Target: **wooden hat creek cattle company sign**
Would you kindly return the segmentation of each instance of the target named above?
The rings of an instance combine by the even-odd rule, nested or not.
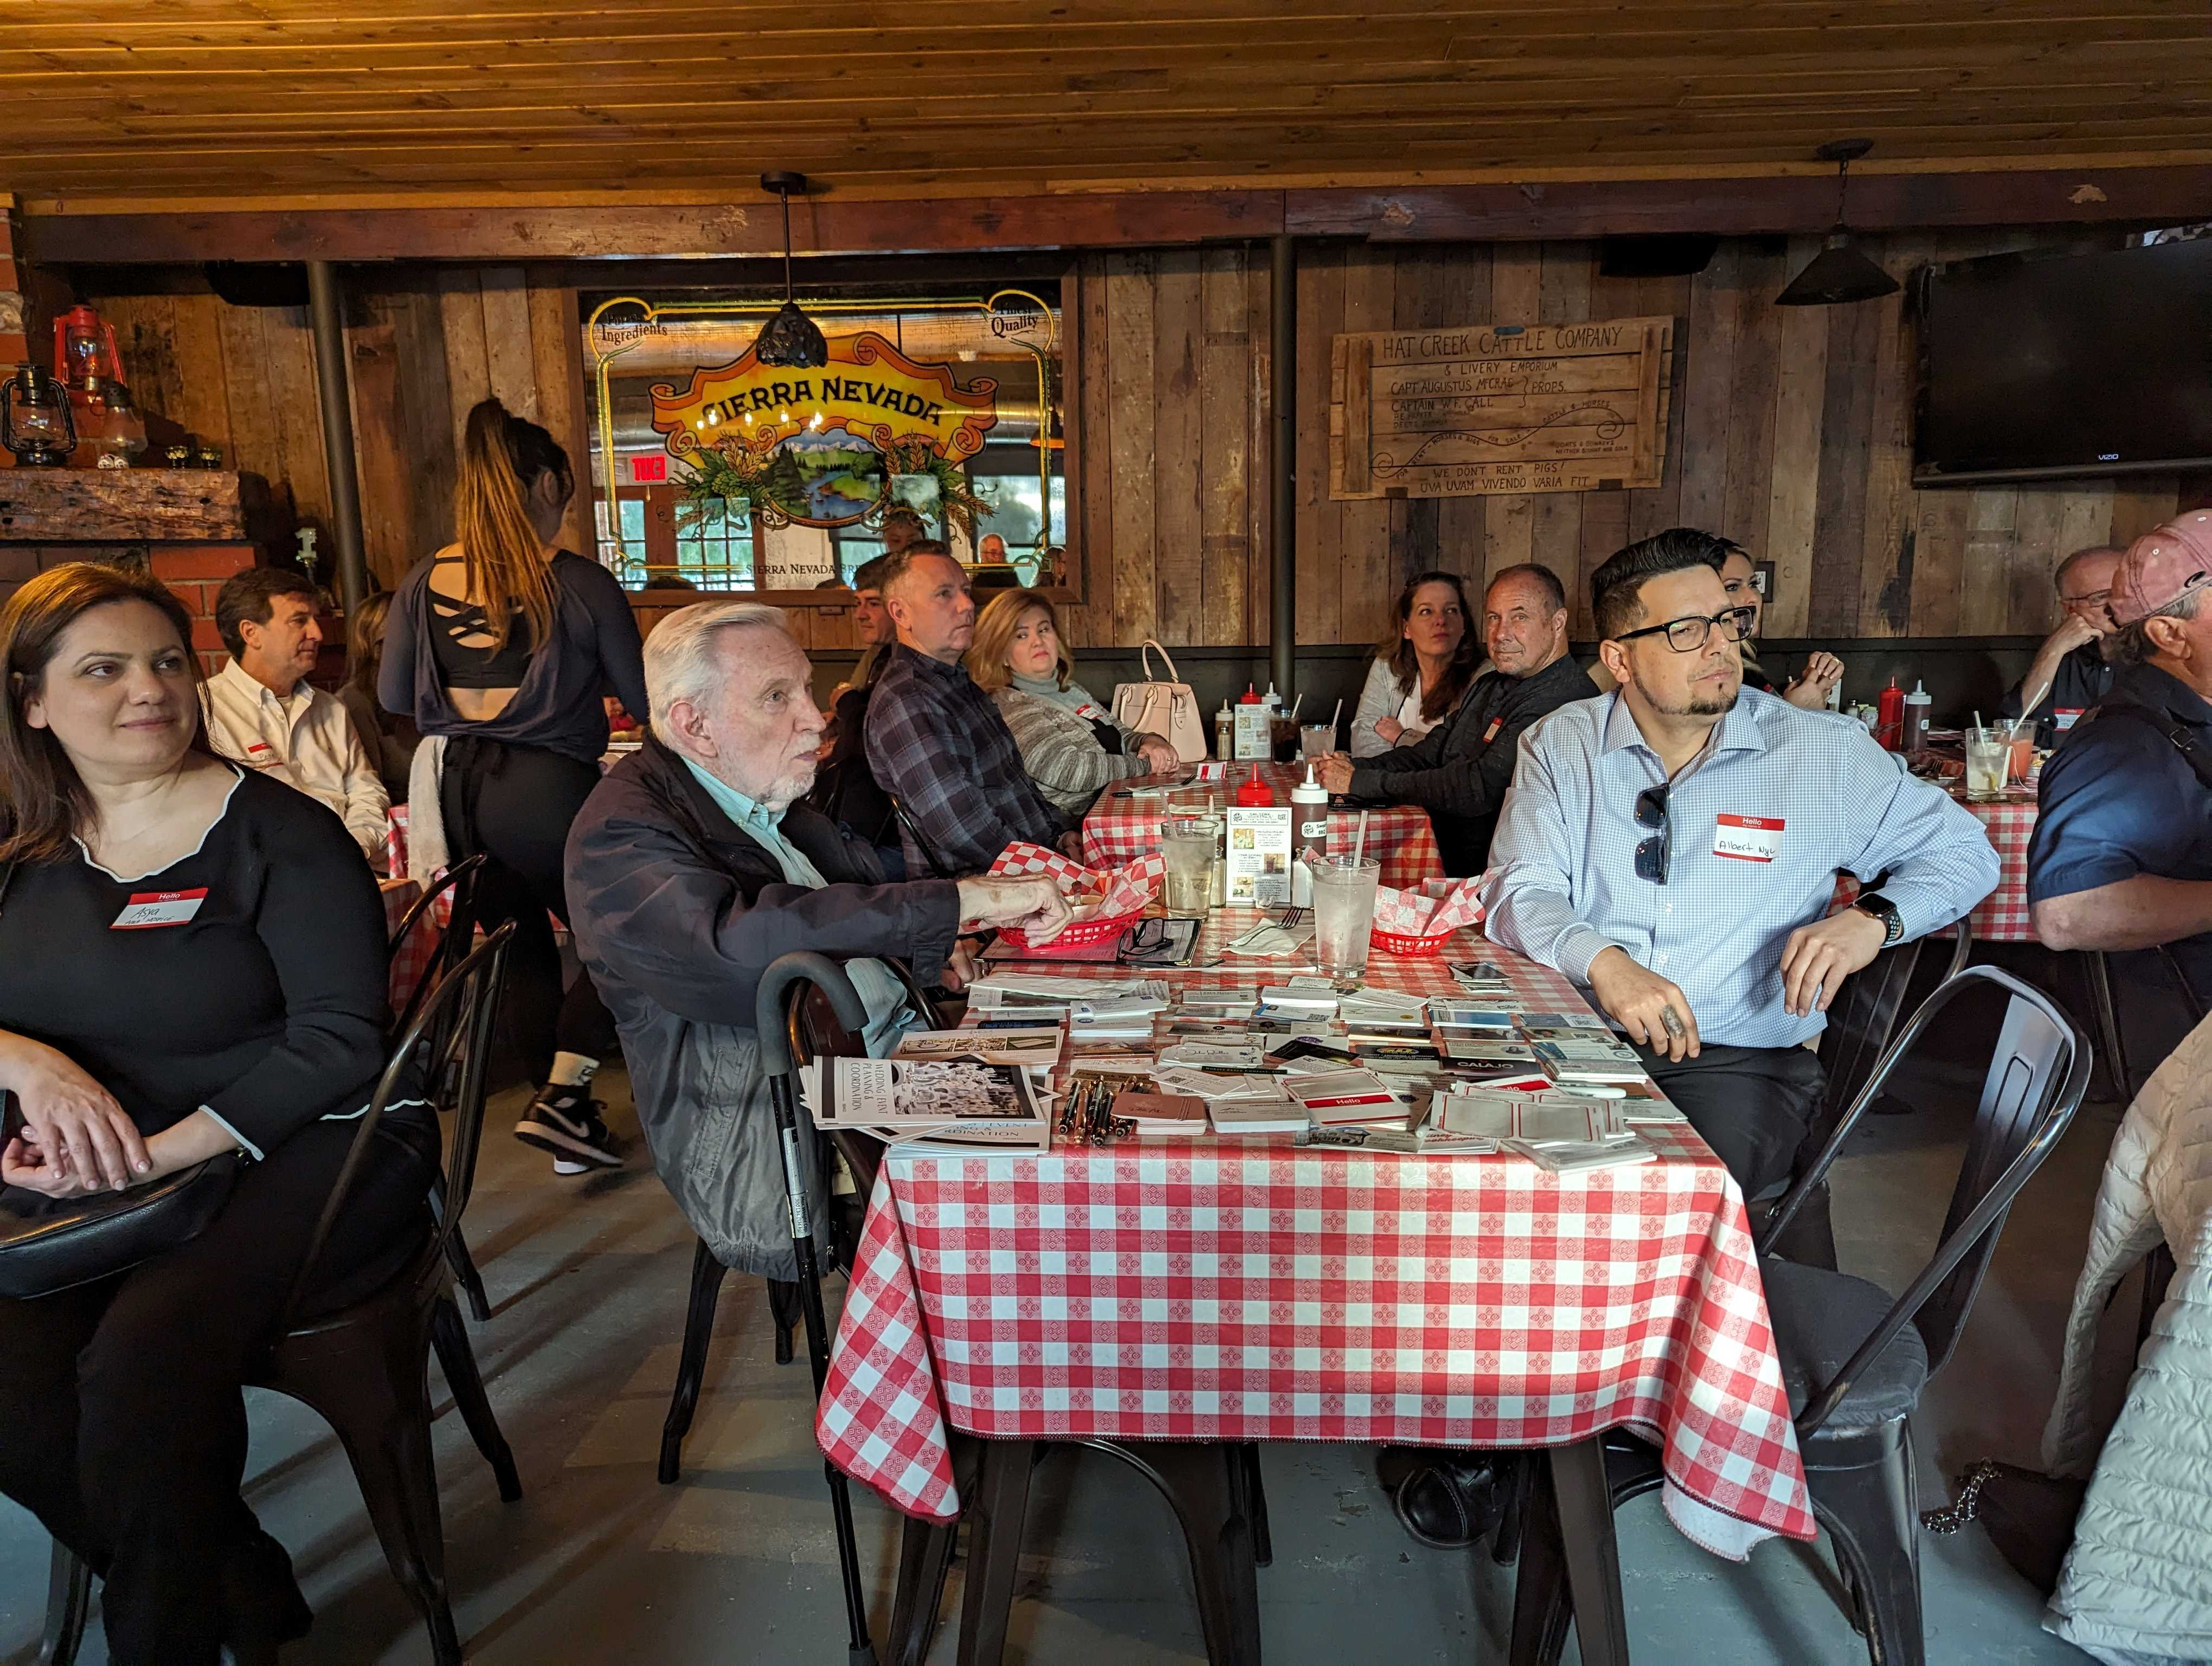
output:
[[[1646,317],[1558,325],[1494,325],[1339,335],[1333,341],[1330,425],[1332,498],[1436,497],[1655,487],[1662,477],[1674,319]]]
[[[659,383],[650,387],[653,429],[665,435],[667,452],[715,481],[724,496],[747,497],[774,521],[827,528],[851,525],[888,508],[894,477],[926,473],[975,455],[996,423],[996,380],[981,377],[961,387],[947,366],[916,364],[878,334],[864,332],[829,342],[830,363],[815,370],[761,366],[751,350],[730,365],[696,369],[685,388]]]

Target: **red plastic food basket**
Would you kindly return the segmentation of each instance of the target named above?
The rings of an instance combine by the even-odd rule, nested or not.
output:
[[[1013,946],[1024,949],[1042,946],[1090,949],[1115,939],[1142,917],[1142,908],[1117,916],[1102,916],[1072,924],[1042,946],[1032,944],[1025,933],[1013,927],[1001,927],[1000,935]]]
[[[1371,930],[1371,945],[1392,955],[1405,958],[1434,958],[1440,955],[1453,933],[1449,932],[1430,936],[1408,936],[1385,930],[1378,926]]]

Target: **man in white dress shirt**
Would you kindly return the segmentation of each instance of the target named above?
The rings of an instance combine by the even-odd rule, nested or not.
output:
[[[315,588],[302,573],[281,568],[252,568],[233,576],[218,593],[215,622],[233,661],[204,684],[204,711],[210,740],[217,752],[291,785],[337,812],[377,872],[386,866],[388,794],[344,709],[335,698],[304,680],[315,664],[322,638]]]

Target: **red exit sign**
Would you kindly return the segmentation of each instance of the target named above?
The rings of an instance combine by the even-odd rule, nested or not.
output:
[[[629,461],[633,483],[640,484],[665,483],[668,477],[668,459],[664,454],[633,456]]]

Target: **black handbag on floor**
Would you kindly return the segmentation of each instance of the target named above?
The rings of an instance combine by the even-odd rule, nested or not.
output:
[[[1956,1499],[1952,1505],[1923,1512],[1922,1525],[1940,1535],[1955,1532],[1970,1522],[1980,1520],[2002,1557],[2047,1599],[2055,1590],[2088,1484],[2079,1478],[2057,1477],[1992,1460],[1982,1460],[1960,1474]]]

